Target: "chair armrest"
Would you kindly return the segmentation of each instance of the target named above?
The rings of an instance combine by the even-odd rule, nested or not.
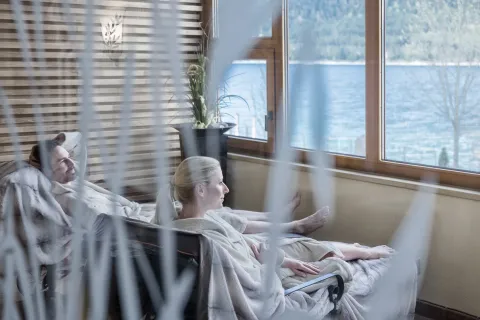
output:
[[[344,282],[343,278],[339,275],[333,274],[330,273],[313,279],[288,289],[284,293],[285,296],[315,284],[326,280],[332,278],[336,278],[337,282],[336,286],[332,285],[328,286],[329,299],[334,305],[334,309],[333,307],[332,313],[337,313],[337,305],[343,295],[344,291]]]
[[[156,195],[150,192],[137,187],[138,186],[124,185],[123,187],[123,191],[121,195],[130,201],[134,201],[142,204],[145,203],[156,203]],[[93,183],[109,191],[111,191],[104,179],[93,182]]]
[[[341,293],[343,296],[344,283],[343,279],[341,276],[334,274],[329,273],[329,274],[324,275],[298,285],[285,290],[284,295],[288,295],[292,293],[300,290],[320,282],[322,282],[328,279],[332,278],[336,278],[337,280],[338,286],[341,287],[342,292]]]

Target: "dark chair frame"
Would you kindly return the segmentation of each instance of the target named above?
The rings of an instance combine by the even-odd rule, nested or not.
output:
[[[207,275],[201,275],[199,266],[202,262],[201,235],[174,230],[173,232],[177,245],[176,257],[177,275],[187,268],[193,269],[195,276],[194,286],[184,310],[184,319],[207,319],[207,302],[200,292],[206,288],[200,288],[200,278]],[[162,297],[165,290],[161,275],[159,260],[161,253],[162,247],[158,245],[158,240],[163,229],[162,227],[141,222],[137,220],[121,218],[126,223],[130,247],[140,246],[145,253],[150,262],[158,283]],[[341,276],[334,274],[327,274],[285,290],[286,296],[320,282],[336,278],[336,283],[328,286],[329,299],[334,306],[330,314],[338,314],[338,304],[344,293],[344,281]],[[115,242],[112,246],[112,271],[110,275],[110,292],[108,312],[111,319],[123,319],[115,266]],[[151,301],[142,276],[136,271],[136,280],[141,303],[141,310],[146,319],[155,319],[158,311],[154,308],[155,303]],[[51,288],[55,286],[54,277],[50,276],[54,271],[54,266],[47,266],[47,276],[44,280],[44,287],[47,299],[47,307],[54,310],[54,302]],[[115,218],[105,215],[101,215],[110,222]],[[136,260],[132,257],[134,268],[139,268]],[[158,263],[151,263],[153,258]],[[208,280],[201,283],[209,283]]]

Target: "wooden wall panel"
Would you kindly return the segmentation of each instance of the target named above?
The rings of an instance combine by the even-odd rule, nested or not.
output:
[[[165,117],[162,121],[154,118],[151,109],[153,101],[149,75],[153,48],[151,38],[153,30],[152,15],[152,2],[148,0],[136,1],[103,0],[95,2],[93,58],[93,104],[97,121],[91,124],[89,144],[88,174],[91,181],[104,180],[106,171],[111,172],[116,159],[116,143],[121,130],[120,117],[125,81],[126,51],[131,50],[135,57],[135,68],[133,80],[132,115],[130,122],[130,143],[126,151],[129,155],[128,169],[125,173],[125,185],[138,189],[132,196],[137,200],[151,199],[155,192],[155,173],[153,161],[155,154],[154,126],[166,125],[166,146],[172,170],[178,163],[180,155],[178,136],[168,125],[185,121],[191,116],[184,101],[172,98],[174,89],[168,81],[171,77],[165,39],[160,39],[161,47],[160,53],[155,57],[162,67],[155,71],[163,85],[159,90],[162,94],[157,104],[163,107]],[[77,130],[82,108],[81,93],[83,83],[79,61],[79,57],[85,47],[85,0],[70,0],[72,18],[70,28],[62,7],[62,0],[44,0],[42,9],[44,62],[43,68],[35,45],[35,15],[31,1],[23,1],[24,19],[34,71],[34,79],[39,95],[32,97],[31,84],[21,53],[22,46],[16,28],[15,17],[10,2],[2,1],[0,7],[0,82],[12,109],[20,138],[23,157],[27,157],[33,144],[41,137],[37,134],[33,109],[34,102],[39,105],[46,136],[52,137],[59,132]],[[195,58],[201,38],[200,20],[202,12],[201,0],[181,0],[178,9],[177,34],[179,38],[179,48],[184,68]],[[102,35],[102,20],[113,18],[117,14],[124,15],[121,50],[115,49],[109,54]],[[14,152],[8,127],[2,111],[0,118],[0,162],[14,159]],[[161,17],[166,21],[172,18],[167,1],[160,1]],[[109,156],[109,160],[101,157],[101,147]]]

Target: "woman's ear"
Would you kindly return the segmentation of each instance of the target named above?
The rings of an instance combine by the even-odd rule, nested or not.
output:
[[[205,193],[205,188],[204,184],[200,183],[199,183],[195,185],[195,192],[198,196],[203,197]]]

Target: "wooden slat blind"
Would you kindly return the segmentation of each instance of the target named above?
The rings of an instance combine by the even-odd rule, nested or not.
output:
[[[88,169],[89,181],[103,180],[105,170],[111,170],[113,166],[101,158],[100,148],[104,145],[111,161],[115,158],[116,146],[120,128],[120,115],[123,98],[126,62],[126,50],[133,50],[135,57],[135,68],[133,80],[132,112],[129,148],[122,151],[129,154],[128,169],[125,173],[125,185],[134,187],[141,192],[135,195],[136,200],[150,199],[155,192],[154,149],[154,126],[162,124],[151,113],[152,97],[149,75],[151,69],[153,24],[152,19],[152,2],[143,0],[104,0],[95,2],[94,31],[93,102],[98,126],[93,123],[90,131]],[[27,157],[33,144],[39,139],[45,138],[37,135],[32,105],[34,101],[40,105],[46,136],[52,137],[59,132],[78,130],[78,122],[81,116],[81,99],[82,81],[79,57],[85,46],[85,0],[70,0],[72,18],[73,34],[69,38],[69,30],[61,0],[44,0],[42,11],[44,41],[43,45],[46,69],[42,69],[35,45],[35,18],[32,2],[22,1],[25,21],[33,61],[34,75],[40,95],[35,99],[31,94],[31,85],[22,55],[14,18],[14,12],[9,1],[1,1],[0,9],[0,84],[3,88],[13,111],[24,157]],[[195,58],[202,35],[200,24],[202,9],[201,0],[179,0],[178,21],[179,48],[184,67]],[[165,40],[157,57],[163,67],[155,72],[163,85],[160,103],[164,109],[163,125],[187,121],[191,114],[182,100],[171,100],[173,88],[167,79],[171,79]],[[116,51],[114,56],[108,55],[102,34],[102,20],[112,18],[117,14],[123,15],[122,52]],[[13,147],[6,120],[1,111],[0,122],[0,162],[14,159]],[[178,163],[180,155],[178,137],[174,130],[167,126],[165,140],[172,170]],[[162,19],[170,19],[169,2],[160,1]],[[103,130],[104,140],[100,140],[99,130]]]

